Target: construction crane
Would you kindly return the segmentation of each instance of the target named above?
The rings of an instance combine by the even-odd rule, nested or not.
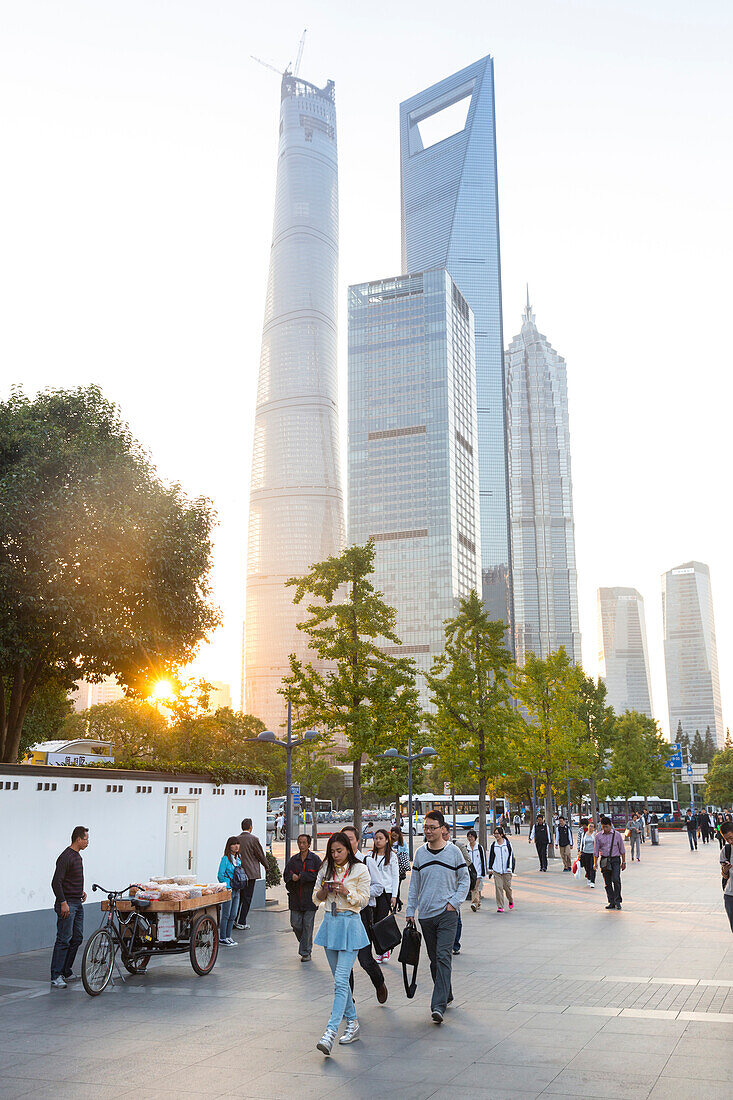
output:
[[[292,62],[289,62],[285,70],[281,71],[274,65],[254,55],[250,55],[253,60],[281,76],[292,76],[297,77],[298,75],[302,58],[307,30],[307,28],[305,28],[301,37],[294,67],[292,66]]]

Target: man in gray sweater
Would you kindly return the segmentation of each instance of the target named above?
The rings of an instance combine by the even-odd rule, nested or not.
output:
[[[438,810],[430,810],[425,814],[424,828],[426,844],[417,851],[413,863],[406,910],[407,922],[413,924],[417,910],[430,962],[434,987],[431,1002],[431,1017],[437,1025],[442,1023],[447,1005],[453,1000],[451,985],[452,953],[461,902],[467,898],[470,881],[469,871],[462,854],[455,844],[443,838],[444,815]]]

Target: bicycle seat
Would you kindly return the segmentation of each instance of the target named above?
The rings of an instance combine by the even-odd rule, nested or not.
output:
[[[130,898],[131,902],[134,906],[140,910],[144,910],[148,908],[151,903],[151,899],[146,899]]]

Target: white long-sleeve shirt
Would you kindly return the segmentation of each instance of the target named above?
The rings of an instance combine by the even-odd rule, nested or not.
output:
[[[381,885],[382,889],[378,893],[386,892],[394,897],[398,893],[399,879],[399,863],[396,853],[392,852],[389,861],[385,863],[385,858],[382,854],[377,856],[367,855],[365,862],[369,871],[373,888]],[[376,905],[375,893],[372,889],[369,904]]]

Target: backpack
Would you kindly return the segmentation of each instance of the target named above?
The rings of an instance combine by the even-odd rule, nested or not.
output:
[[[468,892],[466,896],[467,901],[470,897],[472,892],[476,887],[478,879],[478,875],[473,862],[467,864],[469,873],[470,883]]]

